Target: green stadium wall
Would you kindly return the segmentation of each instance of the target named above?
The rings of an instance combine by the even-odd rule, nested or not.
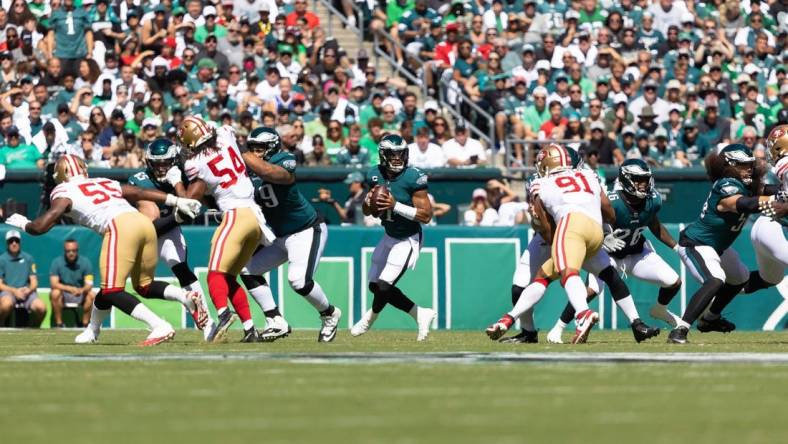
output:
[[[420,305],[437,307],[436,328],[481,331],[511,307],[510,287],[516,263],[529,238],[529,227],[489,228],[438,226],[425,228],[423,248],[415,269],[407,272],[400,282],[401,288]],[[323,258],[315,278],[326,291],[331,301],[345,312],[342,327],[348,327],[359,318],[364,307],[369,307],[372,299],[366,284],[372,250],[382,235],[381,228],[345,227],[331,226]],[[724,312],[741,330],[782,329],[788,307],[788,285],[748,295],[739,295]],[[70,237],[79,240],[81,253],[97,264],[101,237],[86,229],[70,226],[59,226],[39,238],[23,234],[23,250],[33,255],[37,263],[40,287],[48,287],[48,272],[51,261],[62,252],[62,241]],[[271,272],[268,278],[285,316],[294,328],[318,328],[319,320],[312,307],[288,287],[286,265]],[[208,227],[185,227],[184,233],[187,240],[190,265],[194,267],[205,288],[206,266],[213,229]],[[648,235],[660,255],[678,271],[686,284],[670,306],[671,310],[679,314],[698,285],[681,265],[678,255]],[[554,324],[566,302],[562,288],[555,282],[535,312],[538,329],[547,330]],[[601,315],[603,329],[627,329],[626,317],[616,310],[610,297],[606,295],[591,304]],[[627,276],[627,280],[642,317],[649,322],[648,309],[656,298],[658,289]],[[144,300],[147,304],[176,326],[191,327],[191,320],[177,303],[158,300]],[[414,327],[413,319],[389,306],[374,327],[398,329]],[[755,269],[755,258],[749,238],[750,230],[746,226],[735,245],[749,269]],[[121,313],[114,313],[106,325],[120,328],[141,327],[138,323]],[[159,264],[156,276],[174,281],[165,265]],[[252,301],[254,319],[263,326],[263,315]],[[680,225],[667,224],[673,237],[678,237]],[[48,303],[48,291],[44,288],[39,294]],[[0,236],[10,227],[1,225]],[[51,325],[48,317],[44,327]]]

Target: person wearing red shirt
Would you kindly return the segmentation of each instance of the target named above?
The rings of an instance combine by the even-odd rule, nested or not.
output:
[[[436,86],[435,80],[435,76],[441,74],[443,70],[451,68],[454,64],[457,54],[457,47],[459,27],[457,23],[449,23],[446,27],[446,40],[437,44],[434,51],[434,59],[425,63],[424,70],[425,83],[427,84],[428,88],[434,90]]]
[[[295,0],[294,5],[294,11],[286,16],[286,25],[289,27],[298,25],[298,19],[302,17],[306,18],[308,27],[311,29],[315,29],[320,23],[319,17],[311,12],[307,11],[307,0]]]
[[[560,101],[555,100],[549,103],[550,119],[542,124],[539,130],[539,138],[546,139],[562,139],[564,131],[568,123],[568,119],[562,115],[562,111],[563,107]]]

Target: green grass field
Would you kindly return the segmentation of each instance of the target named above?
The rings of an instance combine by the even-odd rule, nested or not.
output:
[[[77,331],[0,331],[0,442],[173,443],[177,442],[270,443],[508,443],[536,442],[755,443],[783,442],[788,431],[783,412],[788,399],[788,365],[741,363],[597,363],[461,359],[461,352],[475,352],[477,357],[503,359],[512,354],[535,353],[576,354],[580,352],[649,353],[741,352],[780,353],[788,352],[788,333],[690,334],[693,344],[683,347],[666,345],[664,333],[653,342],[636,345],[628,332],[593,332],[589,345],[507,345],[490,342],[482,332],[435,332],[427,343],[415,343],[415,331],[375,331],[355,339],[343,330],[333,344],[317,344],[315,331],[303,331],[273,344],[203,344],[198,332],[180,331],[174,342],[146,349],[133,345],[147,335],[142,331],[105,331],[98,346],[76,346],[71,343]]]

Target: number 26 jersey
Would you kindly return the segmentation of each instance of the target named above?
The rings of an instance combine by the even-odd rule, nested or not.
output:
[[[594,172],[587,170],[568,170],[546,177],[537,179],[532,185],[531,193],[539,196],[547,212],[554,218],[556,223],[568,214],[578,212],[582,213],[602,225],[601,206],[601,198],[602,188]]]
[[[255,207],[254,197],[254,189],[241,156],[233,131],[230,127],[223,126],[216,129],[216,149],[204,151],[185,161],[185,173],[190,182],[199,179],[205,182],[207,188],[206,193],[212,195],[221,211],[244,207]]]
[[[100,234],[105,232],[114,218],[120,214],[138,211],[123,198],[120,182],[105,178],[83,178],[75,177],[58,185],[53,190],[50,197],[53,202],[57,199],[66,198],[71,201],[71,209],[65,214],[76,223],[91,229]]]

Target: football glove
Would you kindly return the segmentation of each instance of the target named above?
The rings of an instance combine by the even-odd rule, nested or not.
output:
[[[604,238],[603,243],[603,249],[608,252],[614,252],[618,251],[622,249],[626,246],[626,242],[616,236],[616,232],[607,234]]]
[[[171,194],[168,194],[164,205],[170,206],[175,208],[176,212],[180,212],[184,215],[193,218],[197,216],[201,210],[202,204],[197,200],[186,198],[177,197]]]
[[[15,213],[8,217],[5,221],[6,224],[11,225],[20,229],[24,231],[25,227],[31,221],[21,214]]]

